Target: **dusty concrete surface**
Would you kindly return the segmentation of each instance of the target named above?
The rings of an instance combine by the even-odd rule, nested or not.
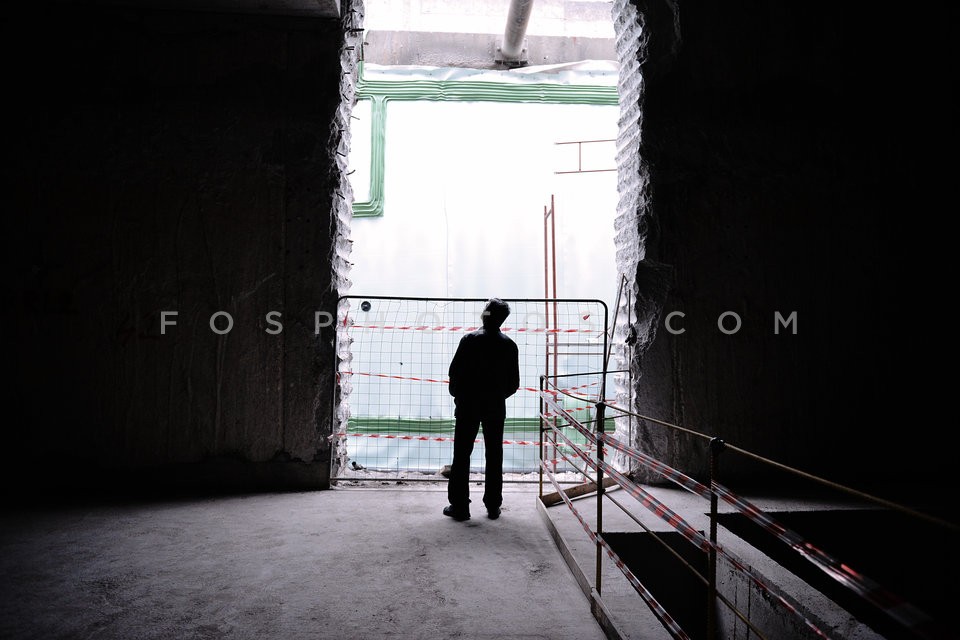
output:
[[[898,291],[942,291],[950,249],[929,228],[903,213],[932,211],[951,194],[941,191],[952,182],[933,149],[955,146],[954,118],[945,107],[950,75],[943,16],[905,11],[891,36],[885,17],[850,4],[628,0],[614,8],[621,68],[622,133],[618,141],[621,194],[618,258],[631,287],[634,327],[620,339],[636,340],[634,374],[641,413],[701,431],[807,471],[858,484],[926,477],[932,487],[949,481],[952,451],[922,438],[877,438],[875,424],[937,424],[941,399],[952,395],[943,378],[926,375],[941,349],[943,337],[910,312],[902,322],[887,319],[899,306]],[[645,425],[638,440],[643,451],[706,478],[707,453],[680,434]],[[768,470],[740,463],[724,467],[725,478],[757,479]],[[727,336],[717,321],[728,310],[742,318],[742,330]],[[888,65],[875,65],[874,54],[894,39],[899,53]],[[797,334],[775,329],[776,311],[785,316],[798,312]],[[667,313],[685,313],[674,335],[663,326]]]
[[[311,638],[535,638],[600,640],[603,634],[537,512],[535,486],[506,486],[503,517],[493,522],[478,508],[470,521],[461,523],[442,516],[445,487],[435,484],[412,487],[337,488],[326,491],[249,495],[146,504],[79,507],[59,510],[8,512],[0,520],[0,638]]]
[[[170,482],[191,473],[185,466],[212,460],[270,463],[256,489],[319,488],[327,482],[333,329],[314,330],[315,311],[335,312],[343,206],[334,196],[341,179],[335,123],[340,122],[343,30],[338,20],[104,6],[100,3],[73,2],[51,7],[22,7],[0,26],[3,44],[13,50],[42,41],[42,52],[23,61],[9,82],[17,104],[11,117],[18,124],[4,151],[4,209],[19,212],[5,236],[7,314],[3,320],[11,367],[18,373],[9,388],[11,419],[33,427],[9,432],[11,449],[32,452],[2,469],[12,480],[32,466],[31,456],[43,456],[51,471],[34,475],[33,492],[44,493],[98,468],[115,471],[170,467]],[[234,323],[229,333],[215,334],[208,321],[219,311],[229,313]],[[282,333],[269,335],[266,313],[281,313]],[[161,312],[177,312],[176,325],[161,330]],[[306,475],[289,475],[282,464],[315,467]],[[227,317],[219,315],[218,331],[226,331]],[[56,389],[57,403],[46,400],[48,389]]]

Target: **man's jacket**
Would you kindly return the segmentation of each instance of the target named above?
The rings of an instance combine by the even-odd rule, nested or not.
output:
[[[518,390],[520,382],[518,348],[515,342],[498,329],[482,329],[463,335],[449,369],[449,393],[458,400],[486,402],[504,400],[512,395]]]

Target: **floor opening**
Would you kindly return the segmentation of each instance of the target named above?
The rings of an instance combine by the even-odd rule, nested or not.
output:
[[[706,585],[694,576],[683,563],[685,562],[702,576],[707,576],[706,555],[691,546],[681,534],[672,532],[604,532],[604,537],[622,560],[689,636],[693,640],[708,638],[707,632],[705,607],[708,600]],[[664,545],[668,546],[679,558],[666,549]]]
[[[957,567],[957,551],[951,533],[938,527],[920,527],[897,512],[866,509],[780,512],[775,515],[779,523],[811,540],[816,540],[823,551],[832,554],[901,597],[909,596],[909,603],[935,619],[939,632],[948,637],[946,631],[951,625],[957,589],[944,589],[938,577],[943,567]],[[887,638],[915,638],[915,634],[899,625],[883,612],[851,590],[845,588],[770,533],[741,514],[732,513],[719,515],[720,524],[758,549]]]

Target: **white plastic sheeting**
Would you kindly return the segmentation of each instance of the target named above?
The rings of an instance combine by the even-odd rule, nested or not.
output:
[[[563,174],[554,172],[576,169],[575,145],[556,145],[557,142],[616,139],[619,106],[603,105],[426,101],[390,101],[387,106],[385,140],[384,216],[352,220],[351,293],[372,295],[529,298],[544,296],[544,206],[555,196],[558,296],[570,298],[601,298],[613,308],[618,282],[613,239],[617,198],[616,171]],[[364,68],[366,78],[445,79],[573,84],[616,84],[616,73],[607,62],[585,62],[507,72],[403,67]],[[614,168],[615,145],[583,145],[584,168]],[[363,141],[354,136],[356,157],[370,158]],[[355,188],[359,194],[369,192],[362,180]]]
[[[353,244],[350,294],[367,296],[544,298],[544,210],[554,196],[556,217],[557,296],[563,298],[601,299],[607,304],[611,323],[619,278],[615,262],[614,225],[617,203],[617,176],[615,168],[615,143],[576,145],[558,143],[616,139],[620,107],[607,105],[395,100],[386,104],[383,216],[353,219],[351,233]],[[347,412],[355,418],[396,417],[403,420],[452,415],[452,403],[446,394],[421,393],[422,407],[403,400],[403,410],[381,405],[386,397],[407,398],[411,366],[421,367],[412,377],[445,378],[447,359],[432,368],[420,365],[439,354],[389,357],[394,345],[388,340],[376,355],[356,353],[351,369],[398,377],[387,379],[354,374]],[[424,68],[364,68],[367,79],[501,81],[505,83],[616,84],[616,70],[608,63],[583,63],[502,72]],[[449,458],[449,442],[430,444],[438,451],[424,452],[422,443],[359,437],[349,443],[350,458],[368,468],[434,471]],[[362,104],[355,111],[356,122],[351,159],[358,201],[368,193],[370,147],[360,134],[370,113]],[[506,469],[526,472],[535,468],[535,449],[507,446]],[[518,399],[510,417],[536,417],[536,403]],[[540,370],[526,372],[524,386],[536,386]],[[482,445],[474,452],[474,468],[482,467]],[[403,371],[390,369],[394,360],[404,362]],[[543,357],[531,352],[529,361],[539,365]],[[354,309],[353,322],[367,321]],[[556,173],[581,168],[590,170],[580,173]]]

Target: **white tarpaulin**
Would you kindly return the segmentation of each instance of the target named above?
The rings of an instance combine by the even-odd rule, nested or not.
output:
[[[615,171],[596,171],[615,167],[615,146],[612,142],[577,145],[556,143],[616,139],[619,106],[605,105],[398,100],[387,103],[382,217],[352,220],[351,292],[375,295],[527,298],[544,296],[544,207],[555,196],[558,297],[604,299],[612,309],[618,283],[613,240],[617,195]],[[587,62],[504,72],[458,69],[365,67],[366,79],[462,79],[516,83],[616,84],[616,72],[609,62]],[[364,140],[354,137],[355,156],[369,160]],[[358,194],[369,192],[366,183],[354,186]],[[368,171],[358,171],[357,175],[370,179]],[[587,172],[558,174],[580,168]]]
[[[361,296],[485,298],[496,296],[507,299],[544,298],[544,209],[555,201],[557,297],[604,300],[612,322],[619,278],[615,264],[614,223],[618,197],[615,152],[619,107],[614,104],[549,103],[484,100],[411,99],[407,96],[384,102],[382,215],[352,219],[351,294]],[[472,317],[422,319],[418,314],[438,315],[439,309],[412,307],[415,317],[396,316],[390,303],[375,303],[368,311],[351,308],[353,351],[348,373],[341,372],[352,391],[348,400],[351,425],[350,458],[367,468],[398,468],[434,471],[449,460],[451,401],[441,384],[457,337],[428,331],[420,353],[405,346],[420,339],[416,332],[382,329],[400,324],[450,326],[479,322],[479,304]],[[400,82],[428,81],[587,86],[616,86],[616,70],[608,63],[584,63],[502,72],[456,69],[365,67],[365,80]],[[369,197],[371,109],[361,100],[356,109],[351,160],[357,202]],[[511,402],[508,412],[517,439],[536,439],[537,414],[537,395],[523,390]],[[595,305],[585,311],[573,304],[562,322],[575,327],[579,340],[602,345],[602,314]],[[524,342],[522,387],[536,387],[542,370],[545,342]],[[536,468],[536,447],[507,446],[507,468],[518,471]],[[600,370],[601,356],[578,356],[570,370]],[[420,440],[387,439],[414,431],[431,436],[432,454]],[[512,323],[538,322],[520,305]],[[482,460],[482,446],[474,455],[478,466]]]

